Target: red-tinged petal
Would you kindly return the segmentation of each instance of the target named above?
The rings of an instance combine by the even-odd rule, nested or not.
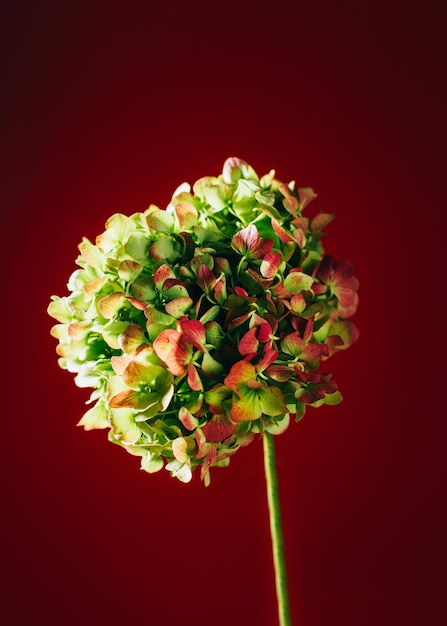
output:
[[[127,303],[127,300],[125,294],[121,292],[115,292],[103,298],[98,302],[98,307],[100,311],[101,315],[107,319],[111,319],[115,317],[120,309]]]
[[[192,320],[184,319],[179,321],[179,325],[182,331],[183,339],[185,342],[192,345],[201,351],[205,352],[204,346],[206,343],[206,333],[205,326],[201,322],[197,320]]]
[[[228,157],[225,162],[223,168],[222,176],[225,183],[230,184],[236,183],[239,179],[243,177],[243,173],[242,168],[243,166],[247,167],[247,163],[236,157]]]
[[[174,342],[170,340],[170,338],[180,334],[178,332],[172,329],[167,329],[162,331],[158,337],[154,340],[153,345],[154,350],[158,357],[164,361],[168,358],[170,352],[171,352]]]
[[[220,414],[218,415],[214,415],[212,419],[202,428],[202,430],[206,437],[207,441],[214,443],[222,442],[233,434],[236,428],[236,425],[229,422],[225,415]]]
[[[347,347],[344,343],[342,338],[337,335],[332,335],[327,338],[325,344],[327,347],[328,354],[326,355],[329,357],[333,355],[336,352],[341,349],[345,349]]]
[[[255,353],[257,352],[259,345],[256,335],[257,335],[257,327],[254,327],[246,333],[243,336],[240,340],[238,345],[238,349],[241,355],[244,356]]]
[[[259,241],[259,234],[256,226],[252,224],[241,230],[233,236],[232,243],[233,247],[242,254],[245,254],[255,249]]]
[[[306,240],[305,232],[300,228],[296,228],[293,234],[293,237],[296,242],[301,249],[305,246]]]
[[[132,389],[137,390],[141,388],[142,384],[145,379],[145,375],[147,368],[147,366],[141,363],[134,361],[130,361],[123,373],[123,379],[126,385]]]
[[[306,324],[305,330],[304,331],[303,338],[306,343],[310,341],[312,337],[313,333],[314,323],[313,319],[309,319]]]
[[[311,222],[311,232],[320,232],[335,219],[335,214],[320,213],[315,216]]]
[[[323,346],[320,344],[311,343],[307,344],[300,356],[301,360],[306,361],[312,361],[318,358],[322,355],[323,351]]]
[[[264,349],[264,353],[262,357],[256,365],[256,369],[258,372],[262,372],[274,362],[278,356],[278,352],[272,348]]]
[[[147,343],[146,337],[144,332],[142,328],[137,324],[131,323],[124,332],[119,335],[118,340],[120,347],[124,353],[129,354],[135,351],[137,347],[143,343]]]
[[[279,223],[276,219],[272,218],[272,226],[275,232],[279,238],[283,243],[289,242],[293,242],[293,238]]]
[[[195,438],[198,448],[198,452],[194,455],[196,458],[200,458],[205,457],[208,453],[211,447],[209,443],[207,443],[206,438],[201,428],[197,428],[195,432]]]
[[[168,314],[177,319],[178,319],[185,315],[187,311],[191,308],[193,304],[193,300],[188,297],[180,297],[172,300],[165,305],[165,309]]]
[[[155,270],[154,277],[154,282],[158,290],[162,290],[164,284],[167,279],[177,279],[172,269],[168,265],[164,264]]]
[[[137,409],[140,402],[141,396],[139,392],[129,389],[120,392],[116,394],[109,399],[109,406],[112,408],[130,408]]]
[[[182,335],[175,330],[171,329],[165,329],[154,341],[153,348],[158,357],[164,361],[173,375],[180,376],[186,372],[186,363],[192,358],[192,351],[191,347],[184,344],[181,340]]]
[[[187,381],[190,388],[195,391],[199,391],[203,390],[202,382],[196,368],[193,364],[189,364],[187,367],[188,376],[187,374]]]
[[[244,298],[247,298],[249,295],[247,291],[243,288],[239,286],[236,286],[235,289],[236,294]]]
[[[277,273],[279,266],[281,262],[281,255],[278,253],[267,253],[263,259],[260,268],[260,272],[264,278],[271,278]]]
[[[121,279],[127,281],[131,281],[135,279],[140,274],[142,270],[142,266],[137,262],[132,260],[126,259],[120,263],[118,270],[118,274]]]
[[[317,195],[310,186],[305,188],[298,188],[299,201],[300,209],[302,210],[311,202],[317,197]]]
[[[201,465],[201,479],[205,481],[205,485],[209,484],[210,479],[209,474],[209,469],[212,464],[216,458],[216,447],[212,445],[207,444],[207,448],[208,450],[205,458]]]
[[[228,331],[241,325],[245,322],[251,317],[249,313],[239,316],[239,312],[233,309],[229,311],[226,317],[226,321],[225,321]]]
[[[214,287],[214,291],[213,292],[215,300],[221,304],[224,304],[227,298],[226,279],[224,275],[221,275],[217,281]]]
[[[179,419],[182,424],[187,430],[191,431],[195,430],[198,426],[199,422],[186,407],[181,407],[178,415]]]
[[[276,365],[271,365],[265,370],[268,375],[274,380],[278,382],[285,382],[289,380],[293,375],[293,371],[286,366]]]
[[[305,347],[305,343],[303,339],[298,332],[293,332],[283,338],[281,342],[281,348],[283,352],[290,355],[295,357],[301,354]]]
[[[130,304],[139,310],[144,311],[147,305],[147,303],[141,300],[128,296],[127,295],[127,299]]]
[[[261,343],[265,343],[271,341],[273,338],[273,330],[269,323],[263,321],[258,328],[258,339]]]
[[[179,336],[176,336],[170,339],[173,340],[173,348],[166,358],[166,363],[170,371],[176,376],[182,376],[186,371],[186,366],[192,357],[192,346],[184,344]]]
[[[233,396],[233,402],[230,414],[231,418],[235,423],[255,420],[262,416],[262,412],[260,402],[256,391],[250,391],[248,389],[243,398],[240,398]]]
[[[107,281],[108,280],[107,276],[104,276],[104,275],[84,285],[84,290],[87,295],[91,295],[97,293],[101,288]]]
[[[197,210],[191,203],[187,202],[181,202],[175,206],[175,212],[179,221],[180,228],[183,230],[189,230],[197,224],[198,214]]]
[[[254,389],[254,390],[263,388],[264,386],[265,388],[265,384],[260,382],[255,379],[250,379],[245,382],[248,389]]]
[[[267,255],[271,253],[274,243],[272,239],[266,239],[262,238],[264,239],[260,239],[256,247],[251,253],[252,258],[257,259],[262,259]]]
[[[197,282],[201,289],[207,294],[214,286],[217,280],[215,274],[211,271],[209,267],[203,264],[199,268],[197,278]]]
[[[296,294],[291,298],[290,302],[291,310],[295,313],[301,314],[306,308],[307,304],[305,299],[303,295],[301,294]]]
[[[130,363],[130,359],[129,357],[121,356],[112,356],[111,359],[111,364],[114,371],[116,375],[122,375],[125,369],[128,365]]]
[[[302,229],[304,233],[306,233],[310,232],[310,218],[301,216],[296,218],[292,221],[292,224],[297,228],[298,228]]]
[[[85,320],[80,322],[74,322],[69,325],[67,330],[68,332],[68,336],[72,339],[82,339],[87,335],[92,323],[90,320]]]
[[[325,284],[330,282],[334,272],[335,266],[335,262],[332,256],[326,255],[322,260],[318,267],[317,274],[318,278]]]
[[[229,373],[224,380],[225,385],[230,389],[236,393],[238,393],[240,389],[244,382],[251,379],[256,379],[256,370],[254,366],[250,363],[244,360],[242,360],[235,363],[231,368]]]
[[[285,183],[280,183],[279,190],[284,197],[283,202],[284,207],[290,213],[294,216],[296,216],[299,203],[297,198],[291,194],[289,187]]]

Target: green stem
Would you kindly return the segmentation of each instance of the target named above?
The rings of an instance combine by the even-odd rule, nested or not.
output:
[[[278,612],[280,626],[291,626],[285,557],[281,519],[280,503],[277,474],[275,458],[274,437],[273,435],[265,431],[263,436],[264,456],[265,471],[271,535],[274,566]]]

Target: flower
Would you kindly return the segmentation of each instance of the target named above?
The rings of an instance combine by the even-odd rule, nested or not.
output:
[[[233,156],[225,161],[221,175],[201,177],[192,187],[186,182],[175,191],[165,210],[151,204],[145,212],[127,216],[117,213],[107,220],[105,231],[92,243],[85,237],[79,246],[78,267],[68,281],[69,296],[53,296],[47,312],[59,322],[52,328],[61,367],[73,373],[78,387],[91,387],[90,407],[78,423],[86,429],[109,429],[109,440],[141,459],[141,469],[151,473],[165,468],[182,482],[189,482],[198,467],[204,484],[209,484],[211,467],[228,465],[231,456],[264,431],[277,435],[288,428],[291,416],[300,419],[308,408],[341,402],[341,395],[330,374],[319,371],[320,365],[335,353],[350,346],[358,338],[358,330],[350,320],[358,305],[358,282],[351,263],[326,256],[321,241],[323,230],[335,216],[318,212],[312,219],[302,213],[316,196],[312,189],[279,182],[273,170],[260,178],[248,163]]]

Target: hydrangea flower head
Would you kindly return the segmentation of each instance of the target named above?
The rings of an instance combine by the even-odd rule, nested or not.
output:
[[[302,213],[315,196],[313,190],[279,182],[272,171],[260,178],[251,166],[239,158],[228,158],[220,175],[200,178],[192,187],[185,183],[178,188],[164,211],[152,204],[144,213],[112,215],[94,244],[85,237],[79,246],[78,267],[68,281],[69,296],[53,297],[47,312],[58,321],[51,333],[58,341],[59,366],[73,373],[78,387],[91,387],[90,407],[79,422],[85,429],[108,429],[109,439],[141,459],[141,468],[151,473],[164,468],[183,482],[191,481],[194,470],[199,469],[202,480],[209,485],[211,467],[228,465],[231,456],[264,430],[277,435],[287,430],[291,419],[301,419],[307,408],[341,402],[341,395],[329,372],[320,372],[320,365],[335,353],[352,345],[359,333],[350,319],[358,306],[358,283],[351,263],[326,256],[321,241],[323,230],[335,216],[321,212],[311,219]]]

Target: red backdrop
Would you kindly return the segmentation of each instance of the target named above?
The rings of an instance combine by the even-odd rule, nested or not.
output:
[[[139,460],[107,442],[104,431],[86,432],[76,427],[88,394],[74,386],[73,376],[58,369],[46,308],[52,294],[64,295],[82,235],[94,239],[111,213],[143,211],[151,202],[164,207],[178,184],[219,172],[227,156],[244,157],[261,175],[274,167],[279,178],[315,188],[319,208],[338,214],[325,243],[328,253],[354,262],[361,285],[361,304],[355,319],[362,333],[357,345],[329,362],[345,399],[341,405],[312,411],[276,440],[293,624],[305,626],[375,626],[441,624],[445,588],[445,513],[442,505],[444,437],[442,359],[444,283],[438,275],[445,222],[440,184],[443,162],[442,22],[434,4],[339,2],[326,7],[291,1],[259,2],[124,3],[118,8],[96,2],[17,2],[3,18],[2,209],[2,324],[3,334],[2,437],[3,524],[1,626],[118,625],[275,625],[276,612],[261,443],[238,452],[227,469],[214,469],[211,486],[206,490],[197,476],[184,486],[164,472],[151,476],[139,470]]]

